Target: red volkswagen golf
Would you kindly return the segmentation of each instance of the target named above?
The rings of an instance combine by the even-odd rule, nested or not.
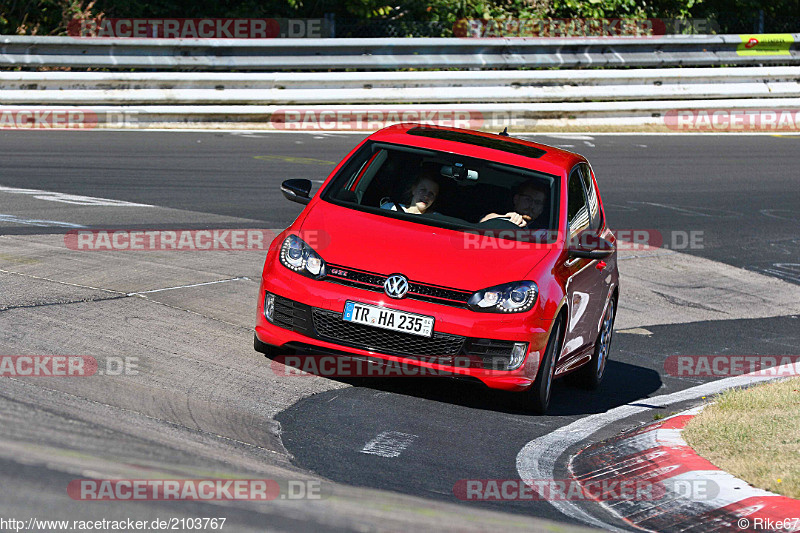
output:
[[[498,134],[404,123],[377,131],[361,143],[337,166],[314,197],[310,197],[311,181],[299,179],[284,181],[281,192],[289,199],[307,205],[295,222],[275,239],[268,253],[261,280],[254,346],[262,353],[334,354],[397,362],[479,380],[493,388],[518,391],[531,411],[544,414],[549,404],[552,379],[571,373],[591,389],[599,384],[606,368],[618,296],[618,278],[615,238],[607,226],[595,178],[586,159],[574,153]]]

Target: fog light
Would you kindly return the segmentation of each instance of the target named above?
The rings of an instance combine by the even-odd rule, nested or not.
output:
[[[512,349],[511,358],[507,366],[507,370],[513,370],[518,368],[522,365],[527,351],[528,343],[515,343]]]
[[[275,296],[269,292],[265,292],[264,307],[264,315],[267,320],[272,324],[274,317],[274,304]]]

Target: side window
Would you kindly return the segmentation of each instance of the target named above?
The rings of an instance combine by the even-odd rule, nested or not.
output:
[[[568,226],[570,233],[586,229],[589,225],[590,220],[581,174],[577,168],[570,174],[568,185]]]
[[[589,230],[599,230],[601,226],[601,219],[599,203],[593,181],[590,168],[583,162],[580,166],[581,174],[587,195],[590,220]]]

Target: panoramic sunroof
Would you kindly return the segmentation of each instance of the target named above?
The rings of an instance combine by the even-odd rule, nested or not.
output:
[[[545,150],[503,139],[497,139],[463,132],[420,127],[416,127],[407,131],[407,134],[456,142],[489,148],[514,154],[532,158],[538,158],[545,154]]]

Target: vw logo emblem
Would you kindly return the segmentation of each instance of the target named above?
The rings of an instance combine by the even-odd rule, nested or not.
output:
[[[406,277],[400,274],[396,274],[388,277],[384,284],[385,293],[390,297],[399,299],[404,297],[408,291],[409,287],[408,281]]]

